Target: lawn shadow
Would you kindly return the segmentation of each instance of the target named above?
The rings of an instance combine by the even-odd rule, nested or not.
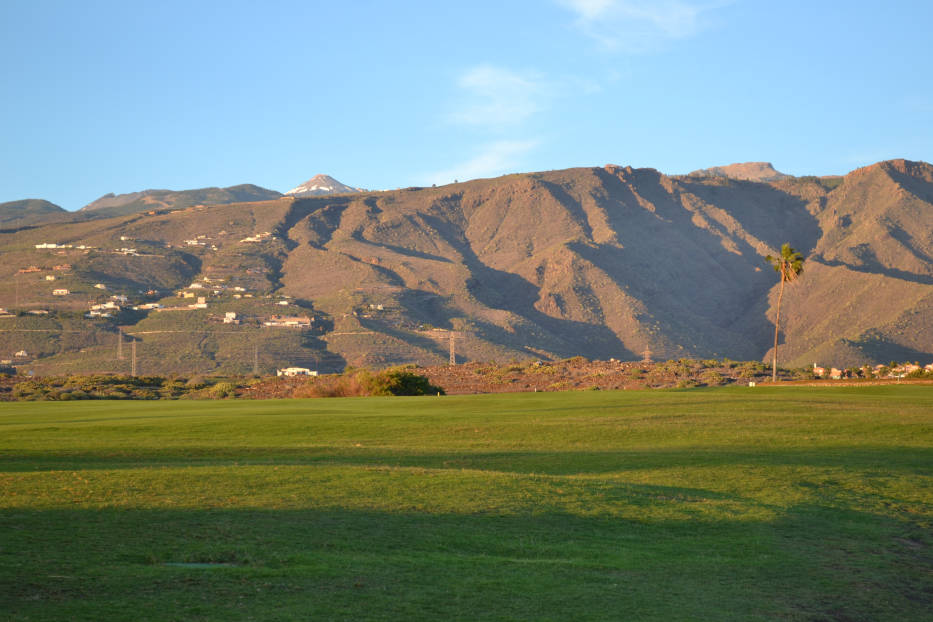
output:
[[[928,472],[933,460],[933,448],[915,447],[815,447],[811,449],[765,449],[758,446],[736,447],[708,446],[652,450],[619,448],[614,450],[568,451],[513,450],[488,452],[467,448],[452,448],[446,452],[422,452],[349,445],[255,447],[202,445],[198,446],[124,450],[117,449],[61,451],[19,450],[14,454],[0,455],[0,470],[7,472],[25,472],[81,469],[86,470],[134,469],[161,466],[300,465],[339,465],[369,467],[471,470],[521,474],[539,474],[556,476],[616,473],[663,468],[768,466],[834,467],[878,469],[907,473]]]
[[[17,537],[6,538],[0,560],[0,608],[13,619],[137,619],[142,611],[148,619],[304,619],[383,620],[387,619],[554,620],[636,619],[641,620],[924,620],[933,601],[929,568],[929,538],[892,518],[819,506],[793,506],[773,521],[626,520],[611,516],[584,516],[544,511],[515,514],[438,514],[425,512],[330,509],[276,510],[236,509],[9,509],[0,511],[0,530]]]

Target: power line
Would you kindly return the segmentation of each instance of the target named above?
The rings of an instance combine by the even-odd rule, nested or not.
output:
[[[200,333],[223,334],[246,334],[246,331],[237,331],[189,330],[154,330],[150,331],[140,331],[128,332],[122,333],[129,336],[134,335],[170,333],[198,334]],[[91,330],[51,329],[26,329],[14,328],[12,329],[0,329],[0,332],[42,332],[84,334],[95,331]]]
[[[92,331],[82,330],[76,330],[54,329],[0,329],[0,332],[49,332],[58,333],[81,334],[85,334]]]
[[[200,330],[152,330],[150,331],[141,331],[127,332],[126,335],[138,335],[161,334],[199,334],[203,333],[216,334],[238,334],[242,335],[246,333],[239,331],[222,331]]]

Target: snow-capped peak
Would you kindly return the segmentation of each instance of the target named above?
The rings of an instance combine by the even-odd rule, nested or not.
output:
[[[319,174],[295,188],[286,192],[285,194],[298,197],[303,196],[313,196],[331,194],[341,194],[362,192],[362,189],[348,186],[327,175]]]

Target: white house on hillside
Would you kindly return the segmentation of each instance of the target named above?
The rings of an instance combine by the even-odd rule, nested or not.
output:
[[[307,368],[295,367],[288,367],[277,370],[277,376],[293,377],[296,376],[318,376],[318,372]]]

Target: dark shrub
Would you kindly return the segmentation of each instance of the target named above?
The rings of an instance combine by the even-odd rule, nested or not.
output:
[[[382,371],[370,376],[364,384],[368,384],[370,395],[383,395],[412,396],[445,393],[442,389],[431,384],[428,378],[400,368],[393,368]]]

